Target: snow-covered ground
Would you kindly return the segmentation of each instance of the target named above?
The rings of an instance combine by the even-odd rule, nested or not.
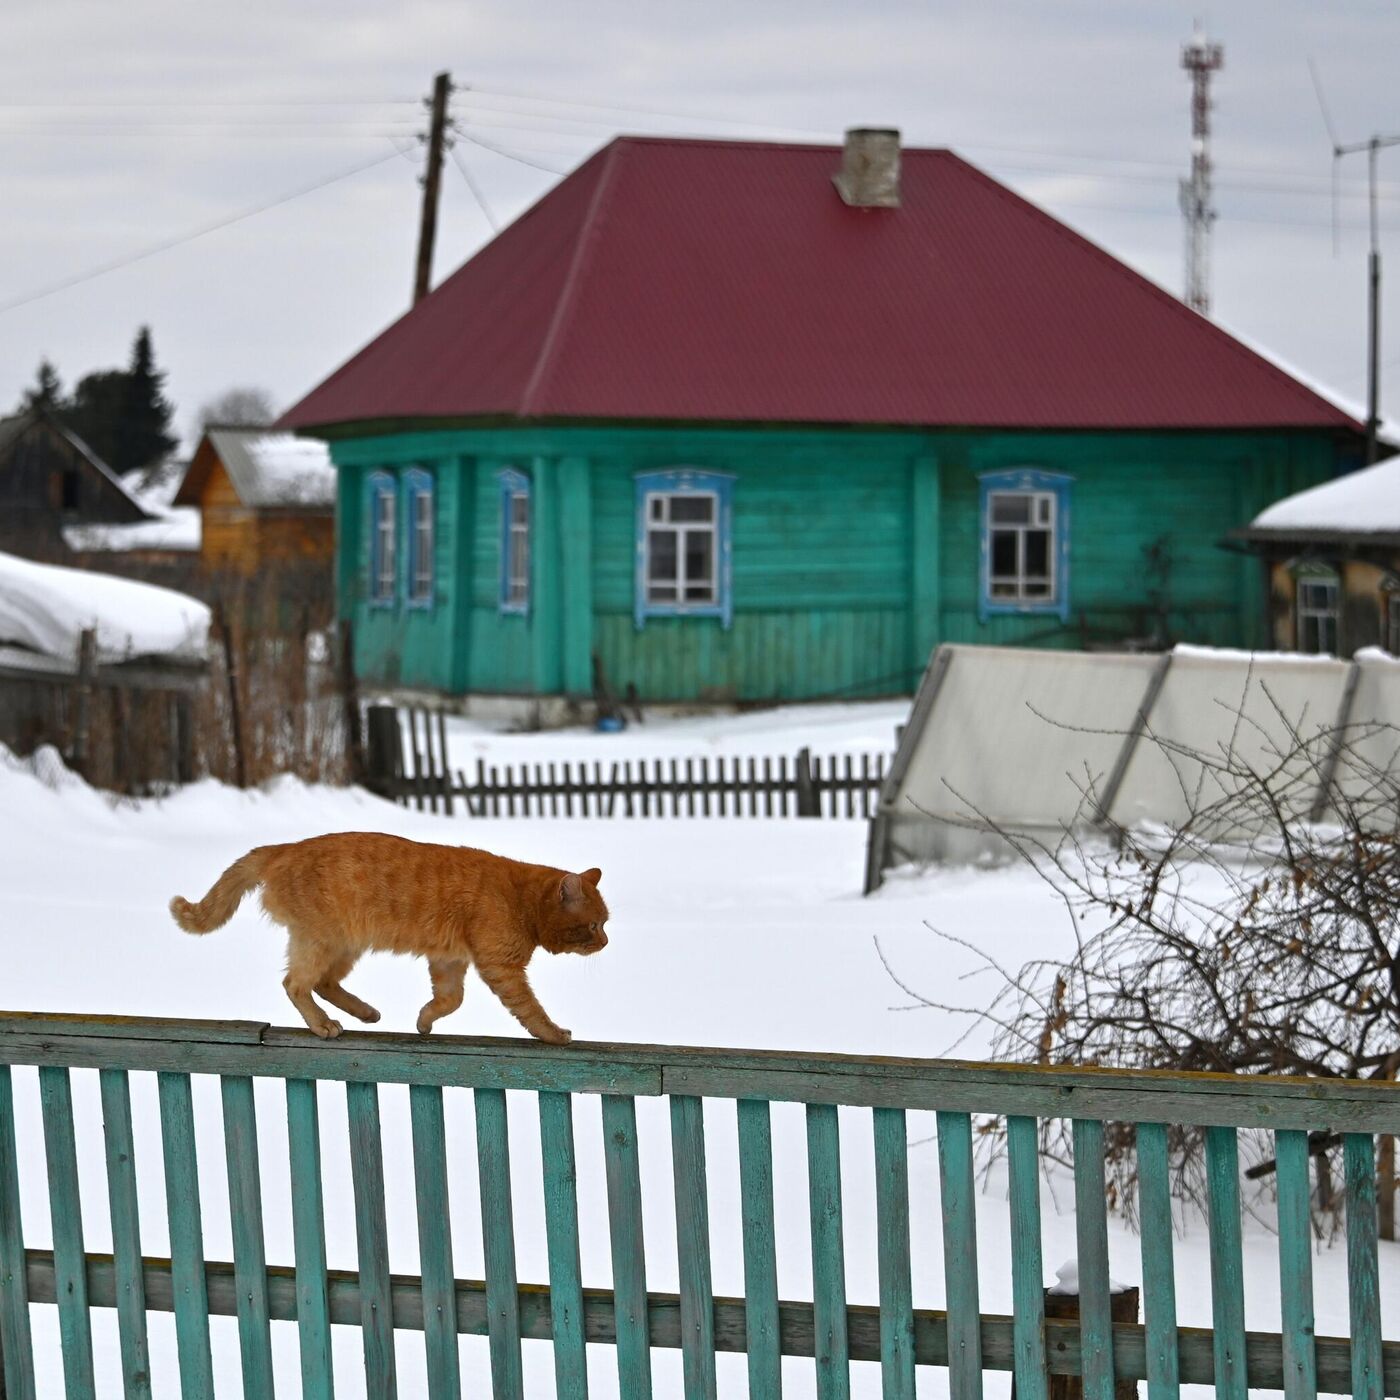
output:
[[[491,764],[630,761],[708,756],[795,756],[800,747],[809,747],[814,755],[855,753],[890,754],[895,748],[896,730],[908,717],[909,703],[905,700],[776,707],[731,714],[690,715],[645,711],[641,724],[632,719],[621,733],[604,733],[589,725],[533,733],[505,732],[499,726],[466,717],[447,717],[446,728],[450,768],[474,776],[479,759]]]
[[[181,935],[165,911],[171,894],[200,895],[229,862],[251,846],[338,830],[370,829],[470,845],[577,870],[598,865],[612,911],[610,948],[593,960],[541,957],[532,974],[544,1006],[581,1040],[660,1042],[922,1056],[942,1054],[963,1029],[944,1013],[911,1009],[881,967],[874,940],[907,981],[939,998],[975,1000],[975,954],[934,938],[926,919],[1012,963],[1068,940],[1063,911],[1038,877],[1023,869],[946,869],[896,877],[872,900],[860,897],[866,825],[842,820],[477,820],[417,814],[355,792],[310,788],[287,780],[248,795],[204,783],[163,801],[115,804],[70,780],[10,760],[0,762],[0,936],[6,953],[0,1004],[15,1009],[297,1021],[280,988],[282,940],[250,904],[212,938]],[[872,705],[648,725],[622,735],[494,735],[460,723],[453,746],[487,745],[494,761],[615,753],[654,754],[663,741],[693,751],[888,749],[902,706]],[[782,1297],[811,1298],[803,1111],[781,1104],[774,1109],[779,1280]],[[853,1303],[877,1301],[872,1154],[868,1111],[841,1111],[848,1293]],[[712,1101],[706,1112],[715,1292],[743,1293],[734,1105]],[[650,1288],[674,1291],[677,1283],[668,1114],[662,1101],[638,1101]],[[915,1305],[943,1305],[937,1157],[929,1116],[910,1115]],[[537,1119],[530,1095],[510,1094],[518,1269],[522,1281],[546,1280]],[[471,1095],[448,1090],[451,1226],[457,1276],[481,1277],[482,1253]],[[417,1241],[406,1089],[381,1089],[392,1268],[417,1272]],[[610,1276],[598,1102],[576,1101],[584,1284],[607,1287]],[[343,1090],[330,1084],[320,1090],[330,1266],[356,1267]],[[269,1261],[291,1261],[285,1111],[279,1084],[257,1085]],[[217,1085],[195,1080],[206,1256],[232,1258]],[[74,1076],[87,1248],[110,1247],[96,1074]],[[144,1252],[168,1252],[153,1075],[133,1074]],[[983,1311],[1010,1312],[1009,1228],[1004,1175],[993,1168],[978,1201],[980,1291]],[[429,990],[419,961],[373,957],[354,972],[349,985],[384,1012],[383,1028],[407,1031]],[[36,1075],[16,1071],[26,1240],[41,1248],[50,1240]],[[1276,1328],[1279,1313],[1275,1238],[1252,1217],[1244,1225],[1250,1328]],[[1190,1220],[1177,1243],[1178,1300],[1183,1324],[1210,1325],[1205,1226]],[[1048,1179],[1042,1195],[1046,1281],[1074,1252],[1072,1197],[1064,1178]],[[1321,1250],[1316,1260],[1318,1332],[1346,1331],[1346,1263],[1341,1247]],[[519,1029],[480,985],[469,980],[467,1003],[440,1030],[513,1036]],[[33,1308],[43,1396],[62,1394],[55,1309]],[[172,1319],[151,1314],[156,1395],[177,1394]],[[118,1395],[115,1317],[93,1312],[100,1395]],[[364,1394],[357,1330],[336,1327],[338,1395]],[[212,1322],[220,1393],[238,1393],[236,1324]],[[426,1394],[420,1335],[398,1334],[400,1395]],[[1126,1283],[1140,1279],[1138,1238],[1113,1224],[1111,1272]],[[487,1393],[487,1340],[462,1338],[464,1394]],[[273,1324],[282,1393],[298,1393],[295,1325]],[[548,1344],[525,1343],[526,1389],[531,1396],[554,1393]],[[1400,1308],[1400,1256],[1384,1245],[1381,1269],[1385,1316]],[[593,1394],[617,1394],[614,1352],[590,1347]],[[680,1394],[680,1354],[654,1353],[657,1396]],[[719,1357],[720,1394],[744,1394],[744,1358]],[[788,1394],[813,1394],[811,1361],[787,1362]],[[877,1367],[853,1365],[855,1394],[879,1394]],[[946,1395],[946,1372],[920,1369],[920,1394]],[[990,1373],[988,1394],[1006,1395],[1010,1378]],[[974,1035],[959,1053],[977,1055],[986,1045]]]

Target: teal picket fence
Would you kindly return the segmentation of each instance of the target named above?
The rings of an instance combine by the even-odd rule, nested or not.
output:
[[[545,1046],[528,1041],[354,1033],[332,1042],[265,1024],[0,1014],[0,1345],[8,1400],[35,1396],[34,1305],[55,1304],[66,1395],[95,1394],[91,1309],[115,1309],[124,1395],[152,1394],[147,1312],[173,1312],[180,1394],[215,1394],[209,1317],[236,1316],[244,1396],[273,1395],[272,1322],[296,1323],[302,1395],[332,1397],[331,1328],[357,1326],[363,1341],[363,1390],[379,1400],[396,1395],[395,1330],[422,1333],[431,1400],[460,1396],[458,1334],[488,1336],[493,1396],[522,1397],[522,1340],[550,1340],[557,1395],[587,1395],[586,1344],[611,1344],[624,1397],[650,1397],[654,1348],[679,1348],[685,1397],[715,1397],[717,1353],[745,1352],[750,1395],[780,1395],[783,1357],[810,1358],[821,1400],[849,1395],[852,1362],[878,1363],[885,1397],[913,1397],[917,1367],[946,1367],[953,1400],[979,1400],[985,1371],[1013,1372],[1018,1400],[1047,1400],[1052,1375],[1081,1376],[1085,1400],[1112,1400],[1116,1380],[1146,1380],[1148,1400],[1176,1400],[1181,1384],[1206,1384],[1233,1400],[1265,1387],[1297,1400],[1316,1394],[1400,1395],[1400,1344],[1381,1339],[1374,1136],[1400,1133],[1400,1090],[1382,1084],[1126,1072],[626,1045]],[[1205,1127],[1213,1328],[1177,1326],[1167,1131],[1176,1123]],[[1277,1161],[1281,1331],[1245,1331],[1238,1131],[1271,1132]],[[1343,1134],[1350,1336],[1314,1336],[1308,1133]],[[1044,1316],[1038,1123],[1071,1120],[1081,1310],[1077,1321]],[[775,1253],[772,1103],[805,1104],[813,1297],[780,1300]],[[1144,1321],[1111,1319],[1103,1145],[1106,1124],[1136,1124]],[[736,1100],[744,1297],[712,1293],[704,1100]],[[648,1289],[636,1099],[669,1099],[679,1293]],[[946,1291],[942,1311],[913,1306],[907,1111],[935,1112]],[[537,1099],[549,1280],[537,1285],[517,1280],[506,1092],[521,1091]],[[454,1278],[443,1090],[473,1090],[485,1279]],[[408,1085],[419,1251],[419,1275],[390,1273],[380,1085]],[[613,1288],[587,1288],[582,1277],[573,1112],[577,1095],[596,1098],[601,1119]],[[327,1080],[343,1083],[353,1183],[353,1228],[358,1270],[328,1269],[318,1106]],[[267,1262],[254,1078],[285,1081],[293,1260]],[[192,1075],[219,1077],[233,1261],[204,1257]],[[71,1069],[98,1070],[112,1254],[85,1249]],[[170,1258],[142,1256],[131,1075],[156,1075]],[[843,1232],[840,1136],[854,1121],[837,1107],[865,1108],[875,1176],[875,1239]],[[977,1215],[1009,1210],[1012,1316],[984,1314],[978,1302]],[[1005,1119],[1009,1188],[1005,1200],[980,1194],[974,1169],[975,1118],[988,1113]],[[21,1162],[45,1162],[53,1248],[28,1248],[21,1213]],[[12,1067],[37,1067],[42,1147],[18,1137]],[[879,1297],[853,1304],[846,1296],[845,1254],[874,1251]]]

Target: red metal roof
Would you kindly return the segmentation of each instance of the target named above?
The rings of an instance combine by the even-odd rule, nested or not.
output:
[[[1352,418],[1116,259],[947,150],[903,151],[900,209],[851,209],[832,186],[840,148],[626,136],[594,155],[422,301],[284,415],[280,426],[303,428],[368,420],[494,416],[1104,429],[1322,427],[1360,431]]]

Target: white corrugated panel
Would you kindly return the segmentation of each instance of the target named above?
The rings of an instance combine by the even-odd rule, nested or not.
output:
[[[1205,806],[1214,806],[1233,793],[1235,780],[1221,770],[1242,766],[1268,780],[1272,791],[1287,792],[1295,815],[1306,815],[1318,789],[1317,765],[1326,746],[1315,743],[1320,732],[1336,726],[1349,664],[1327,658],[1223,652],[1177,648],[1147,731],[1134,753],[1112,816],[1123,826],[1146,820],[1176,825]],[[1301,740],[1314,741],[1309,755],[1291,758]]]

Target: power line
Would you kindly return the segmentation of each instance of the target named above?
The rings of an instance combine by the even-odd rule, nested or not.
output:
[[[0,100],[0,109],[82,108],[107,110],[177,108],[184,110],[194,107],[232,107],[353,106],[398,105],[417,106],[421,99],[415,98],[299,98],[277,99],[254,98],[214,99],[182,98],[143,99],[42,99]]]
[[[312,193],[395,158],[397,151],[391,151],[271,200],[243,210],[184,234],[149,246],[132,254],[68,278],[31,293],[0,303],[0,315],[20,308],[197,239]]]
[[[502,157],[547,173],[559,176],[566,175],[568,171],[557,168],[512,152],[470,133],[455,122],[452,129],[459,136],[470,143]]]
[[[482,191],[457,151],[454,143],[449,149],[453,160],[463,177],[473,197],[494,233],[499,231],[499,224]]]

